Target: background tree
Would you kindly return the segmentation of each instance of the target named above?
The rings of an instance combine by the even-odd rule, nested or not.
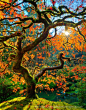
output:
[[[8,2],[2,0],[1,3],[0,11],[1,15],[0,22],[1,27],[0,28],[1,33],[0,40],[1,46],[1,50],[2,58],[4,55],[4,48],[6,48],[6,51],[10,52],[10,59],[9,57],[9,53],[7,56],[7,64],[3,64],[3,66],[1,66],[2,72],[4,72],[9,64],[9,63],[13,63],[13,71],[16,73],[21,73],[26,83],[27,88],[27,96],[28,98],[33,97],[35,97],[35,86],[38,81],[38,80],[45,72],[47,70],[62,69],[64,64],[63,58],[64,59],[68,59],[70,62],[70,58],[63,57],[63,53],[62,52],[59,56],[60,62],[61,60],[61,65],[57,66],[49,67],[44,67],[38,74],[34,75],[34,71],[29,71],[23,64],[25,60],[26,60],[30,61],[27,63],[31,63],[31,62],[30,58],[34,59],[34,55],[32,54],[30,55],[31,50],[36,52],[36,46],[38,50],[40,48],[39,45],[39,43],[43,42],[46,38],[45,46],[46,44],[47,48],[47,50],[49,49],[48,48],[51,44],[47,39],[51,39],[55,38],[56,35],[57,30],[56,27],[59,26],[65,26],[65,28],[66,32],[68,28],[71,27],[74,29],[77,28],[78,33],[82,36],[78,36],[77,35],[76,42],[77,41],[78,41],[77,44],[79,46],[78,40],[77,39],[80,39],[81,38],[84,43],[83,42],[83,47],[85,46],[86,36],[85,38],[85,33],[81,33],[81,31],[79,28],[79,26],[84,24],[85,22],[86,24],[85,14],[86,16],[86,8],[82,5],[78,6],[76,9],[71,11],[70,8],[65,5],[58,6],[58,8],[55,4],[58,2],[53,0],[49,1],[51,5],[52,6],[47,6],[46,4],[47,2],[40,0],[25,0],[18,2],[20,1],[15,0],[11,0]],[[65,46],[65,44],[71,44],[73,43],[72,39],[70,42],[68,41],[65,43],[63,40],[63,44],[58,45],[56,41],[55,46],[57,45],[57,48],[60,48],[62,45]],[[51,28],[54,28],[54,34],[53,36],[49,34]],[[74,21],[73,18],[77,19],[77,22]],[[28,57],[26,57],[25,53],[26,55],[27,53]],[[50,54],[47,52],[48,56]],[[68,19],[71,18],[71,21]],[[59,38],[59,36],[56,37],[57,38]],[[53,45],[53,41],[52,39],[52,43]],[[60,39],[59,44],[61,41]],[[24,61],[25,56],[26,58]],[[33,75],[34,77],[30,76]],[[70,45],[69,48],[71,47]],[[81,8],[81,12],[80,10]]]

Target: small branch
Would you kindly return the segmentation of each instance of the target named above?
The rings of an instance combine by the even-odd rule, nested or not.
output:
[[[36,46],[42,41],[46,38],[47,38],[49,29],[47,29],[45,28],[43,33],[41,34],[43,35],[39,35],[41,36],[37,38],[34,42],[27,46],[22,49],[22,53],[24,53],[31,50],[32,49]],[[46,30],[45,31],[45,29],[46,29]]]
[[[9,8],[18,0],[15,0],[10,3],[4,2],[3,0],[3,3],[5,3],[9,4],[9,6],[5,6],[5,7],[0,9],[0,11],[2,11],[7,8]]]
[[[6,47],[1,47],[0,49],[4,49]]]
[[[84,39],[85,43],[86,41],[85,36],[82,34],[78,27],[77,28],[77,29],[79,33]]]
[[[27,26],[22,28],[22,32],[23,30],[25,33],[25,29],[30,28],[33,24],[33,22],[32,22]]]
[[[5,49],[5,47],[9,47],[13,48],[17,50],[17,48],[16,47],[9,44],[4,41],[3,43],[4,47]]]
[[[52,15],[56,16],[54,15],[60,16],[62,14],[58,12],[60,11],[56,11],[54,8],[53,11],[49,9],[46,10],[41,12],[41,14],[45,14],[50,13],[48,14]],[[55,10],[56,12],[57,13],[54,12]]]
[[[6,36],[0,37],[0,42],[8,40],[10,38],[12,38],[16,36],[21,36],[23,34],[20,32],[16,32],[8,36]]]
[[[44,12],[44,16],[46,20],[50,23],[52,23],[52,21],[48,18],[46,14]]]
[[[25,2],[22,2],[16,5],[13,5],[13,7],[15,7],[20,5]]]

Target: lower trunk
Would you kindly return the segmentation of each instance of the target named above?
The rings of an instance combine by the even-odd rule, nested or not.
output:
[[[37,98],[36,95],[35,85],[36,85],[32,80],[30,83],[29,81],[26,85],[26,90],[27,94],[26,98]]]
[[[26,83],[26,88],[27,96],[25,97],[30,98],[37,98],[36,95],[35,86],[36,84],[33,78],[34,77],[29,76],[31,75],[29,74],[27,69],[21,66],[18,68],[16,66],[14,67],[13,68],[14,72],[20,72],[23,76],[24,79]]]

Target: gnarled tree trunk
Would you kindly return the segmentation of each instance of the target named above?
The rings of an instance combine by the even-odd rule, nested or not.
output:
[[[16,54],[14,60],[13,71],[19,73],[21,73],[23,76],[25,80],[26,84],[27,96],[25,97],[30,98],[36,98],[36,93],[35,89],[36,83],[37,83],[39,78],[44,74],[46,70],[47,70],[62,69],[64,64],[63,58],[64,59],[68,59],[70,62],[70,58],[66,58],[62,56],[63,54],[62,52],[59,56],[59,59],[61,63],[61,65],[52,67],[47,67],[43,69],[41,69],[43,70],[39,72],[34,78],[34,80],[32,76],[31,77],[27,69],[22,66],[21,63],[23,56],[25,52],[23,50],[22,52],[21,45],[21,40],[22,42],[21,36],[18,40],[17,45],[17,49]]]
[[[29,75],[28,70],[21,66],[18,68],[16,66],[14,67],[13,68],[14,72],[20,72],[23,76],[25,80],[26,84],[26,85],[27,96],[25,97],[30,98],[36,98],[35,87],[36,84],[34,79]]]
[[[36,84],[34,79],[32,78],[34,77],[31,77],[27,69],[22,66],[21,67],[21,63],[23,55],[21,51],[17,51],[17,56],[16,54],[13,67],[13,71],[17,73],[21,73],[23,76],[26,83],[27,96],[25,97],[30,98],[35,98],[36,96],[35,90],[35,86]]]

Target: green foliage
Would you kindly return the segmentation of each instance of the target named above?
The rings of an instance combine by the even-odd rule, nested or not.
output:
[[[11,59],[15,59],[15,57],[16,55],[12,53],[11,52],[10,57]]]
[[[14,94],[12,90],[13,86],[13,84],[12,86],[9,79],[5,79],[5,80],[1,78],[0,79],[0,102],[2,102],[6,100],[7,100],[7,99],[10,95]]]
[[[37,84],[41,84],[45,85],[48,84],[50,88],[55,88],[56,87],[55,80],[55,79],[45,77],[45,80],[41,80],[42,79],[44,78],[40,78],[40,80]],[[53,81],[49,83],[48,82],[49,80]]]
[[[84,106],[82,107],[86,108],[86,82],[82,81],[81,81],[77,83],[77,87],[75,91],[77,95],[79,103],[79,105]]]
[[[8,58],[8,56],[4,55],[6,56],[2,56],[2,60],[3,62],[7,60]]]
[[[50,88],[55,88],[56,87],[56,83],[55,85],[52,81],[49,85]]]
[[[23,85],[18,82],[15,84],[15,82],[12,82],[11,77],[12,79],[12,74],[10,74],[6,73],[4,76],[5,79],[1,78],[0,79],[0,102],[7,101],[5,100],[11,99],[22,95],[20,93],[19,95],[19,90],[25,89],[26,87],[26,85]],[[17,90],[17,93],[14,93],[13,90],[15,86],[15,88],[19,87],[20,89]]]

